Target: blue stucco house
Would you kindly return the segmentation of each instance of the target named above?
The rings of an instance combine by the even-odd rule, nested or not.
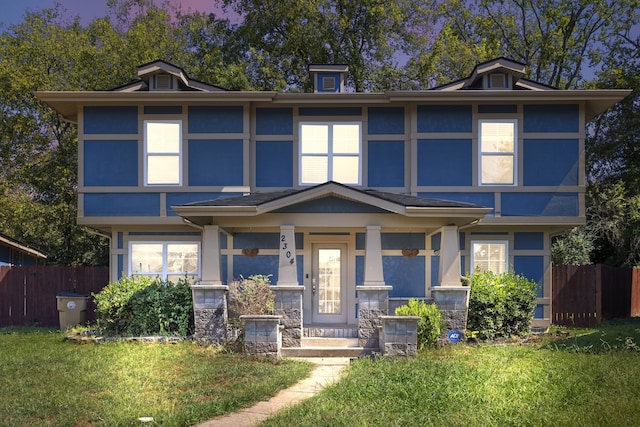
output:
[[[540,283],[534,327],[547,327],[551,317],[551,237],[585,222],[585,125],[630,93],[624,90],[559,90],[524,78],[525,65],[501,57],[477,66],[469,77],[427,91],[345,92],[347,65],[309,65],[315,89],[313,93],[230,91],[191,79],[181,68],[159,60],[139,67],[137,80],[107,92],[37,92],[38,97],[78,127],[79,174],[78,181],[78,223],[110,237],[111,280],[133,275],[194,278],[194,301],[207,305],[207,289],[218,289],[237,277],[269,273],[276,288],[299,291],[305,327],[358,325],[363,294],[383,292],[390,309],[409,298],[431,298],[441,290],[462,288],[460,276],[481,268],[501,273],[510,268]]]

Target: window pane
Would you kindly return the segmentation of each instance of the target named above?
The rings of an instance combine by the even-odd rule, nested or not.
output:
[[[336,153],[359,154],[360,148],[360,126],[355,124],[335,124],[333,127],[333,152]]]
[[[514,160],[513,155],[483,155],[481,159],[482,184],[514,184]]]
[[[301,141],[301,150],[302,154],[328,154],[328,125],[320,124],[305,124],[301,126],[301,133],[300,137]]]
[[[147,184],[180,184],[180,156],[148,156],[147,161]]]
[[[146,122],[146,129],[147,153],[179,153],[181,137],[180,132],[180,123],[154,122]]]
[[[335,156],[333,159],[333,180],[345,184],[359,184],[359,157],[355,156]]]
[[[310,183],[310,184],[327,182],[328,178],[328,159],[324,156],[302,156],[301,161],[301,170],[302,172],[301,177],[302,183]]]
[[[492,122],[481,122],[481,152],[514,152],[515,123],[511,122],[502,123]]]
[[[479,272],[491,271],[496,274],[503,274],[506,270],[506,244],[502,243],[473,243],[473,260],[474,264],[472,267],[473,271],[481,271]]]
[[[341,307],[340,305],[341,299],[340,295],[341,291],[341,265],[340,261],[341,253],[340,249],[319,249],[318,256],[319,279],[318,288],[319,295],[318,304],[318,312],[322,314],[336,314],[341,312]]]
[[[167,247],[167,271],[170,273],[197,273],[198,269],[198,244],[169,244]]]
[[[162,256],[163,244],[131,244],[131,273],[155,273],[162,274]]]

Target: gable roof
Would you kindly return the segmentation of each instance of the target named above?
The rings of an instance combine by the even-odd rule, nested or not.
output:
[[[8,247],[37,258],[46,259],[47,255],[37,250],[32,248],[25,243],[4,234],[0,233],[0,246]]]
[[[388,212],[408,217],[467,217],[482,218],[493,209],[474,204],[384,192],[370,189],[363,190],[347,186],[333,181],[330,181],[316,186],[302,189],[289,189],[275,192],[255,193],[248,195],[191,203],[171,207],[174,211],[184,218],[230,216],[256,216],[268,213],[274,213],[279,210],[291,206],[310,201],[328,197],[337,197],[375,207]]]
[[[139,66],[137,71],[138,79],[122,86],[116,87],[111,91],[120,92],[126,92],[145,91],[149,89],[149,78],[155,74],[169,74],[175,76],[182,85],[185,90],[210,92],[221,91],[226,91],[226,89],[190,78],[182,68],[162,60],[156,60]]]

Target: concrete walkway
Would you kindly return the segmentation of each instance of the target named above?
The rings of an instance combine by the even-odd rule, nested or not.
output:
[[[247,427],[254,426],[286,407],[295,404],[313,396],[327,386],[339,380],[342,372],[350,362],[350,358],[295,358],[299,360],[307,360],[317,365],[313,370],[308,378],[304,379],[287,389],[281,391],[275,396],[269,400],[260,402],[249,408],[242,409],[226,416],[218,417],[199,424],[194,427]]]

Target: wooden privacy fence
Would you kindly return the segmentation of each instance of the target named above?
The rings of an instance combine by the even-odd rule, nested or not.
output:
[[[99,292],[109,282],[109,272],[108,267],[67,267],[45,266],[32,266],[28,267],[0,267],[0,326],[34,325],[55,327],[59,326],[59,317],[56,297],[59,293],[66,292],[89,295],[93,292]],[[88,302],[86,316],[88,321],[95,320],[95,306],[91,297]]]
[[[552,303],[552,323],[560,325],[585,327],[595,325],[605,318],[609,319],[633,316],[640,316],[640,268],[614,267],[599,264],[584,266],[553,266]]]

